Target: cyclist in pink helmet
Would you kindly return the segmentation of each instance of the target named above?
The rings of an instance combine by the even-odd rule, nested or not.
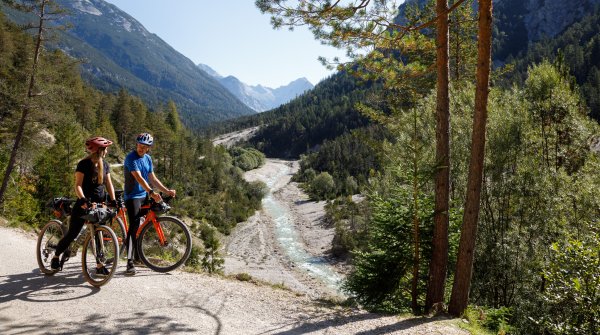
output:
[[[77,196],[77,200],[74,205],[72,212],[68,231],[63,238],[59,241],[51,262],[51,269],[58,271],[60,267],[59,255],[65,251],[81,230],[84,224],[85,220],[81,218],[85,214],[85,210],[93,203],[105,202],[107,194],[109,195],[111,200],[115,201],[115,195],[110,173],[110,166],[104,161],[108,148],[113,142],[102,137],[93,137],[85,141],[85,146],[89,154],[77,164],[75,175],[75,192]],[[108,275],[108,271],[102,264],[98,264],[97,269],[97,275]]]
[[[127,210],[129,225],[128,234],[126,239],[127,247],[127,256],[128,260],[125,275],[134,275],[136,272],[133,260],[137,259],[137,255],[134,255],[136,242],[136,233],[139,227],[142,214],[139,209],[148,196],[158,202],[162,201],[160,194],[154,191],[153,187],[173,197],[177,194],[175,190],[166,188],[154,173],[152,159],[148,153],[154,142],[153,136],[148,133],[142,133],[137,136],[136,149],[131,151],[125,158],[124,167],[124,197]]]

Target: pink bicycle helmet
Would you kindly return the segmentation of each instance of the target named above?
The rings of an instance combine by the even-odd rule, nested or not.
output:
[[[113,144],[113,142],[109,140],[102,137],[94,137],[87,140],[86,139],[85,145],[88,151],[92,153],[97,152],[99,148],[105,148]]]

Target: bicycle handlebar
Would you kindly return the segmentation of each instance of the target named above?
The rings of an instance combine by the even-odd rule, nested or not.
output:
[[[102,207],[98,207],[94,208],[87,209],[85,214],[81,218],[92,223],[102,223],[106,222],[111,219],[116,215],[116,211],[112,210]]]

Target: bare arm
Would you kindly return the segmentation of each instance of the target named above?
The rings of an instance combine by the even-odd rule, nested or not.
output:
[[[152,189],[152,188],[145,179],[144,179],[139,171],[132,171],[130,172],[135,179],[145,191],[149,193]],[[162,200],[160,196],[160,194],[156,193],[152,194],[151,193],[151,197],[156,201],[159,202]],[[150,174],[151,177],[154,174]],[[152,180],[152,177],[149,178]]]
[[[75,191],[77,198],[82,199],[86,198],[82,188],[82,184],[84,176],[85,175],[81,172],[77,171],[75,173]]]
[[[83,191],[82,186],[84,175],[82,172],[76,171],[75,174],[75,192],[77,196],[78,199],[85,199],[86,197]],[[81,208],[87,209],[88,208],[87,203],[81,204]]]
[[[162,183],[156,176],[152,171],[149,175],[150,182],[155,186],[161,190],[161,191],[166,193],[173,197],[177,196],[176,195],[176,190],[166,188]]]
[[[106,184],[107,190],[109,194],[110,199],[114,201],[115,200],[114,185],[113,187],[111,176],[109,172],[106,176]]]

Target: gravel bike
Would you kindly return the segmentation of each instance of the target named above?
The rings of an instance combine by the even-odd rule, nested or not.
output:
[[[81,253],[82,257],[82,268],[84,279],[94,287],[99,287],[109,282],[117,269],[119,246],[117,238],[112,229],[104,224],[110,221],[117,214],[113,211],[97,204],[96,208],[89,209],[83,217],[85,221],[84,226],[75,240],[61,256],[60,267],[62,268],[65,262],[76,255],[80,247],[82,247]],[[39,232],[36,247],[36,256],[39,268],[45,275],[53,275],[57,272],[50,267],[51,261],[59,241],[67,231],[66,224],[60,220],[68,221],[71,213],[71,207],[75,200],[66,198],[53,198],[49,204],[53,211],[55,218],[50,220]],[[96,269],[98,264],[104,265],[108,271],[107,275],[97,273]]]
[[[174,216],[162,216],[172,208],[168,204],[172,197],[164,197],[162,202],[156,202],[150,198],[141,206],[141,211],[146,214],[136,233],[137,241],[136,249],[141,261],[149,268],[154,271],[164,273],[176,269],[185,263],[191,254],[192,244],[192,239],[190,231],[186,224]],[[116,232],[122,255],[127,252],[126,238],[129,226],[125,204],[122,190],[115,191],[118,212],[109,226]]]

